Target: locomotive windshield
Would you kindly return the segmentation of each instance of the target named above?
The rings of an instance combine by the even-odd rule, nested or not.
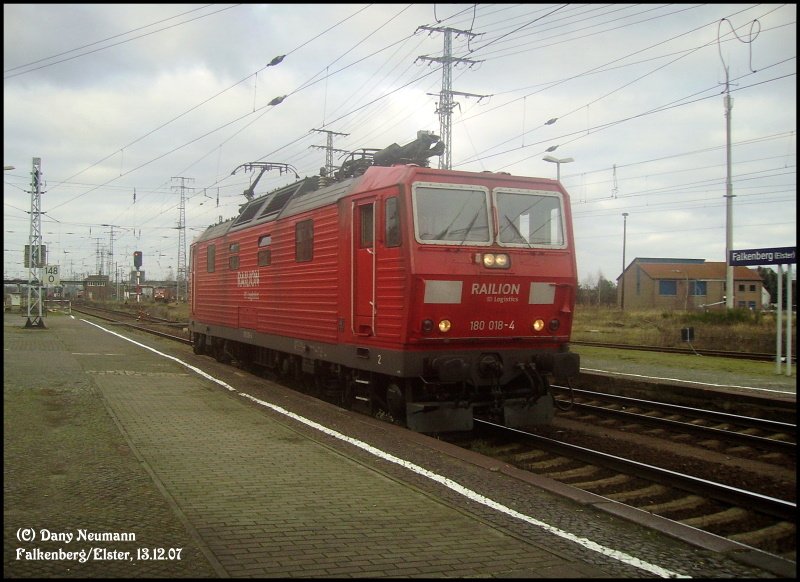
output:
[[[495,194],[495,205],[497,209],[498,226],[499,230],[498,241],[501,245],[539,247],[554,247],[563,248],[565,244],[561,205],[562,199],[557,192],[496,189]]]
[[[419,242],[429,244],[462,245],[488,245],[495,241],[495,235],[490,218],[490,197],[487,189],[476,186],[424,183],[414,184],[413,199],[416,238]],[[504,246],[565,248],[565,241],[561,195],[556,192],[499,188],[493,191],[493,200],[497,218],[496,242]]]
[[[448,244],[489,244],[493,238],[489,224],[489,193],[485,188],[460,185],[417,183],[414,189],[413,201],[415,212],[415,231],[418,241],[425,243]]]

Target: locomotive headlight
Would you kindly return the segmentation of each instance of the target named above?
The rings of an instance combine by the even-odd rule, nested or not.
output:
[[[553,332],[557,331],[560,326],[560,321],[557,319],[552,319],[549,323],[549,329]]]
[[[532,323],[532,327],[534,331],[539,332],[543,330],[545,326],[545,321],[541,319],[537,319]]]
[[[450,320],[444,319],[439,322],[438,327],[441,333],[446,333],[451,329],[451,324]]]
[[[425,319],[422,323],[422,331],[425,333],[430,333],[433,329],[433,321],[429,319]]]
[[[503,253],[486,253],[481,256],[481,261],[486,268],[498,268],[505,269],[510,267],[510,259],[508,255]]]

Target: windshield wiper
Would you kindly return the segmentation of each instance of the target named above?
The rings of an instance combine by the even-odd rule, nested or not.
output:
[[[529,248],[532,248],[530,241],[529,242],[514,223],[508,216],[509,215],[504,215],[504,217],[522,241],[526,243]]]
[[[463,205],[459,212],[448,225],[447,225],[443,231],[436,235],[435,240],[444,240],[444,238],[449,232],[451,227],[453,226],[463,210],[464,206]]]
[[[481,213],[480,208],[475,214],[465,230],[464,238],[460,241],[460,246],[463,246],[474,224]]]

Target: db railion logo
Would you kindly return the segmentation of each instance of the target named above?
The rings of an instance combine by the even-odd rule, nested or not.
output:
[[[473,295],[519,295],[520,289],[520,284],[498,283],[491,283],[485,284],[477,283],[473,283],[471,290]]]
[[[242,271],[237,273],[237,287],[257,287],[259,284],[259,270],[253,270],[251,271]]]

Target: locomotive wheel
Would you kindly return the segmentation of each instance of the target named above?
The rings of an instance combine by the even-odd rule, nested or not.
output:
[[[402,388],[396,382],[392,382],[387,386],[386,397],[387,403],[392,419],[396,422],[403,424],[405,423],[406,407],[406,399]]]
[[[284,357],[278,356],[274,367],[274,371],[277,377],[281,380],[287,380],[290,369],[288,359]]]
[[[317,376],[306,373],[302,373],[299,380],[301,388],[304,393],[317,397],[321,394],[320,385],[321,387],[321,379]]]
[[[342,395],[341,402],[342,406],[348,410],[352,410],[354,401],[354,395],[355,383],[351,380],[347,380]]]
[[[193,340],[193,353],[200,355],[204,353],[205,351],[206,336],[203,334],[195,334]]]
[[[215,360],[221,363],[230,363],[230,357],[226,354],[225,349],[226,340],[220,340],[213,345],[213,356]]]

